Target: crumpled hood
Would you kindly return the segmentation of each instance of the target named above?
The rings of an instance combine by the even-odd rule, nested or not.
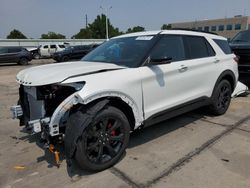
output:
[[[125,68],[125,67],[112,64],[105,63],[87,62],[79,61],[77,62],[58,63],[39,66],[34,67],[23,70],[18,73],[16,77],[18,83],[28,86],[38,86],[51,84],[55,83],[59,83],[65,80],[70,77],[85,75],[90,74],[97,73],[101,71],[105,71]]]

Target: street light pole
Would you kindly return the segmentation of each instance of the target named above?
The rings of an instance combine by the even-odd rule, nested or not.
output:
[[[106,40],[108,41],[109,40],[109,36],[108,23],[108,12],[112,7],[111,5],[108,9],[107,7],[106,9],[101,6],[100,8],[105,12],[106,22]]]

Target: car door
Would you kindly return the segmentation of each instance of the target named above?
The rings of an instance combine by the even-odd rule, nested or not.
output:
[[[20,47],[9,47],[8,50],[8,62],[12,62],[14,63],[19,61],[20,55],[22,48]]]
[[[201,36],[185,36],[183,37],[187,56],[187,59],[183,64],[188,70],[186,74],[188,78],[189,82],[189,84],[183,86],[190,100],[202,98],[206,97],[210,97],[211,91],[211,81],[216,82],[213,80],[216,80],[214,72],[216,69],[216,65],[219,61],[220,60],[215,57],[215,52],[205,37]]]
[[[50,56],[49,51],[49,45],[43,45],[45,46],[41,46],[39,49],[40,55],[46,57]]]
[[[55,45],[50,45],[49,52],[50,56],[52,56],[57,50],[57,46]]]
[[[200,84],[203,84],[202,75],[207,73],[203,68],[203,73],[199,72],[200,67],[203,62],[211,62],[211,60],[207,60],[197,58],[192,60],[190,57],[190,51],[186,44],[188,42],[184,36],[180,35],[163,35],[150,54],[151,59],[151,63],[147,66],[143,67],[142,74],[146,77],[142,81],[143,97],[144,107],[144,111],[145,119],[153,118],[155,116],[162,114],[167,111],[176,108],[180,108],[184,106],[190,102],[197,100],[202,96],[203,91],[198,91],[201,87]],[[153,65],[152,61],[156,61],[160,59],[167,61],[162,64]],[[198,49],[201,46],[197,46]]]

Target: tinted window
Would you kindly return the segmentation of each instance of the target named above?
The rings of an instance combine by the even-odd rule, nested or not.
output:
[[[224,25],[219,25],[219,31],[224,31]]]
[[[185,59],[185,57],[184,46],[182,37],[180,36],[172,35],[174,36],[168,35],[166,35],[159,41],[151,53],[151,55],[150,55],[152,59],[156,59],[171,58],[173,63],[175,61],[180,61]]]
[[[185,43],[186,49],[188,53],[188,58],[190,59],[203,58],[213,56],[215,55],[215,53],[211,46],[204,37],[190,36],[185,36]]]
[[[61,48],[65,48],[65,46],[63,45],[57,45]]]
[[[214,39],[213,39],[215,43],[216,41],[216,43],[222,50],[225,54],[231,54],[232,52],[230,47],[227,41],[225,40]]]
[[[230,24],[228,25],[227,26],[227,30],[232,30],[232,25]]]
[[[21,51],[21,48],[17,47],[12,47],[8,49],[8,52],[11,53],[16,53]]]
[[[204,31],[209,32],[209,26],[205,26],[204,29]]]
[[[235,30],[241,30],[241,24],[235,24]]]
[[[50,48],[56,48],[56,45],[50,45]]]
[[[216,31],[216,26],[212,26],[211,29],[211,31]]]
[[[79,50],[84,50],[88,49],[88,46],[78,46]]]
[[[48,45],[45,45],[44,48],[47,49],[48,47]]]
[[[202,31],[202,27],[198,27],[198,30],[201,31]]]
[[[0,54],[3,54],[8,53],[8,49],[6,48],[0,48]]]

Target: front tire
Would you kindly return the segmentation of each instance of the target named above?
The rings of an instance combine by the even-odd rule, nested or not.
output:
[[[92,123],[86,126],[81,136],[77,139],[76,148],[75,154],[73,158],[76,162],[82,169],[86,169],[92,171],[101,171],[110,167],[117,163],[120,159],[125,151],[129,141],[130,131],[130,126],[126,116],[125,116],[123,112],[116,108],[111,106],[108,106],[102,110],[93,118]],[[70,122],[79,123],[80,125],[81,120],[72,114],[70,118],[72,118]],[[67,129],[70,129],[71,127],[77,127],[77,126],[67,125],[70,126],[66,128],[66,135],[67,133]]]
[[[212,98],[212,103],[210,106],[210,111],[215,115],[221,115],[225,113],[230,105],[232,92],[231,84],[226,80],[222,80],[216,87],[213,93]]]
[[[69,57],[67,56],[63,56],[61,59],[62,62],[66,62],[69,61]]]
[[[33,56],[34,59],[40,59],[40,54],[38,53],[34,53]]]
[[[20,58],[19,62],[18,63],[18,64],[23,65],[27,65],[29,61],[27,58],[24,57]]]

